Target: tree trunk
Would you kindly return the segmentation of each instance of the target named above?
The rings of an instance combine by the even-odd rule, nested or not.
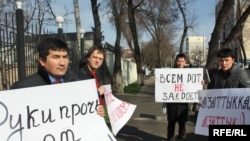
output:
[[[137,77],[138,85],[144,85],[143,79],[143,75],[141,61],[140,49],[138,41],[136,25],[135,19],[134,12],[133,0],[128,0],[128,4],[127,2],[128,8],[128,15],[130,28],[133,38],[135,54],[134,54],[135,56],[134,57],[136,62],[137,68]]]
[[[102,48],[102,43],[101,45],[102,39],[101,24],[98,11],[99,5],[99,3],[97,6],[97,0],[91,0],[92,10],[92,11],[94,22],[95,27],[93,28],[94,36],[94,46],[97,46]],[[102,64],[100,68],[99,67],[98,72],[100,75],[98,76],[102,76],[104,81],[103,83],[106,84],[111,83],[111,77],[106,61],[106,59],[104,59]]]
[[[93,30],[94,34],[94,46],[102,47],[102,43],[101,45],[102,40],[101,25],[101,24],[98,11],[99,5],[98,3],[97,5],[97,0],[91,0],[92,11],[94,22],[94,26]]]
[[[180,0],[176,0],[178,6],[181,12],[181,13],[183,20],[183,29],[184,27],[183,32],[181,38],[180,46],[179,53],[183,53],[183,47],[185,39],[187,35],[188,27],[186,17],[186,15],[182,6],[181,5],[181,1]]]
[[[80,37],[81,39],[80,34],[81,24],[80,13],[78,0],[73,0],[74,8],[74,12],[76,27],[77,39],[77,43],[79,48],[78,49],[80,48]]]
[[[112,91],[115,93],[123,94],[124,93],[123,84],[122,76],[121,63],[121,50],[120,46],[121,34],[122,16],[123,12],[124,0],[120,1],[120,4],[118,8],[116,5],[117,1],[116,0],[112,0],[111,5],[112,3],[112,10],[115,21],[116,34],[115,49],[115,56],[114,71],[112,81]],[[117,11],[121,10],[120,11],[120,12]]]
[[[211,39],[209,43],[209,48],[207,62],[206,66],[208,69],[213,67],[213,64],[218,61],[216,59],[217,53],[220,47],[220,35],[223,29],[223,27],[227,20],[227,15],[230,10],[232,7],[234,3],[234,0],[225,0],[223,3],[223,5],[216,20],[216,23],[212,34]]]
[[[80,60],[83,56],[80,55],[82,54],[78,54],[78,50],[80,49],[80,37],[81,39],[80,34],[81,24],[80,13],[78,0],[73,0],[74,10],[75,22],[76,26],[77,40],[77,46],[75,46],[75,47],[71,49],[73,56],[76,56],[70,61],[72,61],[72,65],[73,69],[77,70],[80,62]]]
[[[231,41],[235,39],[241,35],[244,24],[246,20],[249,16],[250,12],[250,4],[248,7],[244,12],[240,18],[237,22],[236,24],[230,33],[227,38],[224,42],[222,46],[222,48],[226,46],[228,46],[229,43],[231,43]]]
[[[237,22],[236,25],[235,25],[226,39],[223,43],[222,46],[222,48],[227,47],[230,43],[236,39],[240,40],[239,41],[238,51],[241,51],[243,55],[242,57],[243,59],[243,63],[245,67],[247,64],[247,58],[245,49],[243,43],[243,39],[242,35],[244,24],[249,16],[250,12],[250,4],[248,7],[240,17]]]

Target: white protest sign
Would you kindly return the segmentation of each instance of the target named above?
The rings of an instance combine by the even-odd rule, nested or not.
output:
[[[105,100],[109,117],[112,130],[112,131],[114,134],[115,135],[119,132],[122,127],[126,124],[133,114],[136,108],[136,105],[128,103],[124,101],[122,101],[116,98],[112,93],[111,86],[109,85],[105,85],[106,91],[104,95],[105,96]]]
[[[117,141],[107,126],[103,117],[97,115],[96,110],[98,104],[98,96],[96,86],[94,79],[89,80],[67,83],[19,89],[0,92],[0,139],[4,141],[61,141],[65,140],[70,141]]]
[[[250,88],[232,88],[228,89],[215,89],[199,91],[198,90],[200,102],[202,106],[199,109],[199,111],[195,129],[195,133],[197,134],[204,135],[208,136],[209,132],[209,125],[243,125],[250,124],[250,110],[247,108],[250,108]]]
[[[172,102],[182,102],[189,103],[198,102],[198,90],[202,90],[203,89],[202,85],[203,75],[203,69],[201,68],[163,68],[161,69],[155,69],[155,101],[158,102],[167,102],[165,103]]]

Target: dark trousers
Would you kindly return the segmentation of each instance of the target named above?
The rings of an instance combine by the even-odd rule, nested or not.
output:
[[[168,133],[167,138],[169,139],[174,138],[175,128],[176,121],[169,121],[168,124],[168,129],[167,127],[168,131],[167,130]],[[178,138],[183,139],[185,139],[186,130],[185,123],[186,122],[178,122],[179,128],[179,133]]]

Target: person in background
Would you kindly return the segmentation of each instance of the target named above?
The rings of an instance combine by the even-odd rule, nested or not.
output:
[[[38,72],[30,76],[16,82],[12,85],[10,89],[15,89],[31,87],[38,86],[54,84],[59,83],[63,83],[75,81],[79,80],[77,74],[72,71],[69,68],[69,50],[66,43],[63,40],[56,38],[51,37],[51,38],[44,39],[38,46],[38,50],[39,58],[38,60],[39,64],[38,68]],[[105,116],[105,111],[103,106],[98,106],[97,111],[97,113],[101,116]]]
[[[179,141],[184,141],[186,137],[186,124],[188,117],[188,103],[167,103],[167,117],[168,121],[167,132],[167,141],[174,141],[175,127],[177,121],[179,125],[178,140]],[[179,54],[176,56],[175,63],[175,68],[179,68],[182,69],[185,67],[187,59],[185,55],[183,54]]]
[[[106,91],[105,87],[101,85],[103,84],[99,83],[104,81],[99,79],[102,77],[98,76],[97,70],[98,70],[102,64],[105,58],[106,53],[104,49],[99,47],[94,46],[89,49],[87,55],[83,57],[82,61],[79,66],[80,68],[79,73],[80,79],[95,79],[97,90],[98,88],[99,99],[100,105],[104,105],[104,94]]]
[[[218,65],[216,68],[212,68],[208,71],[209,73],[210,81],[208,84],[206,83],[203,84],[208,86],[207,89],[215,89],[234,88],[246,88],[250,87],[250,80],[248,75],[246,71],[241,68],[237,65],[235,65],[235,55],[233,50],[229,48],[222,48],[217,54]],[[207,136],[205,136],[205,138],[207,141],[209,140]],[[199,103],[199,107],[200,106],[203,104]]]
[[[208,83],[207,89],[212,89],[231,88],[246,88],[250,87],[250,79],[246,71],[241,68],[237,65],[233,64],[235,63],[235,58],[233,50],[229,48],[224,48],[220,50],[217,55],[218,59],[219,69],[213,69],[213,71],[209,71],[210,81],[211,79],[210,83]]]

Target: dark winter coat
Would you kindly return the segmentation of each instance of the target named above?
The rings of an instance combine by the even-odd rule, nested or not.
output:
[[[38,86],[47,85],[51,84],[51,81],[50,81],[48,73],[41,67],[38,70],[38,72],[28,77],[24,78],[24,79],[13,84],[10,89],[13,89],[24,88]],[[78,78],[75,73],[69,70],[68,70],[64,76],[63,78],[64,82],[70,82],[78,80]]]
[[[89,69],[87,65],[83,65],[85,66],[82,66],[77,74],[79,77],[79,79],[83,79],[81,80],[86,79],[94,79],[94,78],[91,74]],[[101,79],[102,77],[101,78],[97,72],[96,76],[97,75],[98,80],[101,86],[102,85],[104,84],[102,82],[104,81]]]
[[[188,103],[167,103],[167,117],[168,121],[173,121],[186,122],[188,118]]]
[[[92,76],[90,71],[87,65],[88,64],[86,64],[82,66],[77,73],[77,77],[78,76],[80,80],[93,79],[95,79],[94,76]],[[103,83],[102,79],[99,78],[101,78],[98,74],[98,73],[95,74],[98,76],[96,76],[98,80],[97,80],[100,85],[103,85],[102,81]],[[103,103],[104,95],[100,95],[98,91],[97,90],[99,97],[99,98],[102,102],[100,103]]]
[[[250,79],[246,71],[240,68],[239,66],[235,65],[234,65],[231,70],[230,70],[227,72],[226,73],[221,70],[216,70],[210,71],[209,77],[210,75],[211,82],[208,84],[207,89],[212,89],[229,88],[246,88],[250,87]]]
[[[188,103],[167,103],[167,117],[168,121],[172,122],[170,121],[186,122],[188,118]]]

